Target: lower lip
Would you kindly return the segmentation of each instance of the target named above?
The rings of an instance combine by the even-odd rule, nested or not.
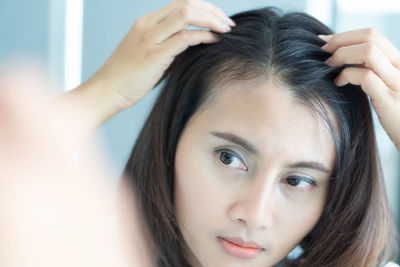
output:
[[[219,237],[218,236],[218,241],[224,251],[233,256],[246,259],[251,259],[255,258],[259,255],[262,250],[261,248],[255,248],[243,247],[237,244],[228,241]]]

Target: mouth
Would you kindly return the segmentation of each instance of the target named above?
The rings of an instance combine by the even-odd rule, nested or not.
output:
[[[252,259],[258,257],[261,252],[266,249],[261,247],[261,246],[254,242],[244,242],[241,238],[237,238],[217,237],[217,240],[223,250],[230,255],[241,258],[246,259]]]

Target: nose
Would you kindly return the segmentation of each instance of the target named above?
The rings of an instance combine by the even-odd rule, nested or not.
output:
[[[268,181],[264,175],[264,181],[240,188],[236,198],[229,209],[229,215],[232,220],[246,225],[250,229],[267,229],[273,225],[274,209],[275,209],[274,204],[274,184],[272,181]]]

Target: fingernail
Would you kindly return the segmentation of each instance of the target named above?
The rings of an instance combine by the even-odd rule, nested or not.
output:
[[[342,81],[340,81],[339,77],[336,77],[334,80],[335,85],[339,87],[341,87],[345,85]]]
[[[321,47],[321,49],[326,50],[327,50],[328,46],[328,43],[327,43]]]
[[[334,82],[335,85],[338,86],[337,84],[338,82],[338,77],[336,77],[333,82]]]
[[[213,36],[215,41],[218,42],[222,40],[222,37],[219,35],[214,33]]]
[[[224,24],[222,24],[223,31],[230,31],[231,29],[228,25]]]
[[[331,57],[329,57],[325,62],[325,64],[329,65],[330,64],[332,60],[331,61]]]
[[[236,26],[236,24],[233,20],[228,17],[226,19],[227,24],[231,26]]]
[[[318,35],[318,37],[327,42],[331,39],[332,35]]]

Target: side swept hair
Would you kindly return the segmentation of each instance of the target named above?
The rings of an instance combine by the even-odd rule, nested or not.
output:
[[[170,267],[190,266],[182,254],[182,248],[187,246],[179,229],[174,206],[174,169],[176,148],[181,134],[190,117],[201,108],[205,108],[218,91],[218,87],[231,81],[251,79],[263,75],[271,75],[289,88],[297,100],[317,112],[329,128],[335,147],[335,162],[323,213],[313,229],[300,243],[305,252],[296,260],[283,259],[287,266],[359,266],[365,267],[379,266],[395,257],[397,245],[395,240],[396,230],[388,202],[377,149],[370,104],[367,95],[357,86],[349,84],[342,87],[335,86],[334,79],[346,66],[335,68],[323,63],[331,55],[320,48],[325,42],[316,35],[333,33],[329,28],[314,18],[302,12],[293,12],[285,14],[278,8],[268,7],[238,13],[230,17],[238,24],[231,32],[220,34],[222,41],[212,44],[202,44],[190,47],[177,57],[160,80],[166,82],[136,142],[124,171],[124,179],[134,190],[145,223],[149,228],[155,260],[158,266]]]

